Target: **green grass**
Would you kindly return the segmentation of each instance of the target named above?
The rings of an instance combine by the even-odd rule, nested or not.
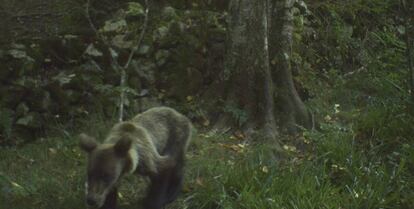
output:
[[[183,193],[177,201],[167,207],[170,209],[182,209],[186,208],[203,209],[265,209],[270,208],[279,209],[312,209],[316,208],[339,209],[360,209],[398,208],[405,209],[414,208],[414,145],[409,143],[394,146],[392,151],[385,153],[382,145],[367,147],[357,141],[352,130],[329,123],[319,132],[306,132],[303,137],[296,140],[284,139],[293,145],[304,144],[307,151],[287,150],[283,161],[275,161],[274,150],[269,142],[243,145],[241,140],[225,136],[206,136],[202,134],[195,137],[188,154],[187,174]],[[30,208],[55,209],[64,209],[85,208],[83,183],[85,174],[85,157],[77,146],[77,130],[67,130],[59,137],[48,137],[18,148],[0,148],[0,209],[26,209]],[[146,181],[141,177],[129,176],[123,182],[120,193],[120,208],[130,209],[138,207],[139,201],[144,194]],[[101,136],[112,122],[103,123],[97,118],[91,125],[85,126],[85,130],[91,130],[93,134]],[[95,126],[94,130],[89,126]]]

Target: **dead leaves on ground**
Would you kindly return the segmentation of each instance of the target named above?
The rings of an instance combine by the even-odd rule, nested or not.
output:
[[[205,187],[206,185],[205,181],[203,177],[198,176],[198,177],[194,179],[190,182],[188,182],[183,185],[182,191],[185,193],[187,193],[193,191],[198,187]]]
[[[246,150],[247,144],[230,144],[218,143],[219,146],[226,149],[233,151],[237,153],[244,153]]]
[[[234,134],[229,137],[230,141],[231,142],[221,143],[217,143],[219,147],[223,148],[224,149],[232,151],[239,154],[244,153],[246,152],[248,145],[245,140],[246,138],[246,137],[242,132],[238,131],[237,130]]]

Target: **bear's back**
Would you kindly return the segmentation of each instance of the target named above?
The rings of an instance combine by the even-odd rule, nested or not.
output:
[[[131,121],[137,125],[145,129],[150,136],[159,153],[162,153],[167,145],[170,146],[177,146],[186,149],[189,132],[191,128],[191,124],[188,118],[171,108],[167,107],[156,107],[148,110],[134,117]]]

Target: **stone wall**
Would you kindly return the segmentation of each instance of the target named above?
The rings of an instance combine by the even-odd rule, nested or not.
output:
[[[78,27],[74,28],[72,23],[82,16],[83,10],[82,5],[83,1],[69,0],[0,0],[0,40],[3,44],[21,40],[32,39],[43,39],[56,36],[63,33],[76,33],[79,29]]]

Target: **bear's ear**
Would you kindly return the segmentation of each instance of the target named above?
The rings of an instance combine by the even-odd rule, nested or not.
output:
[[[83,133],[79,135],[80,141],[79,145],[81,149],[88,153],[92,152],[98,145],[98,143],[95,138],[92,137],[87,135]]]
[[[119,156],[123,157],[126,156],[131,147],[132,143],[131,139],[129,138],[124,138],[126,137],[122,138],[116,143],[114,147],[115,153]]]

